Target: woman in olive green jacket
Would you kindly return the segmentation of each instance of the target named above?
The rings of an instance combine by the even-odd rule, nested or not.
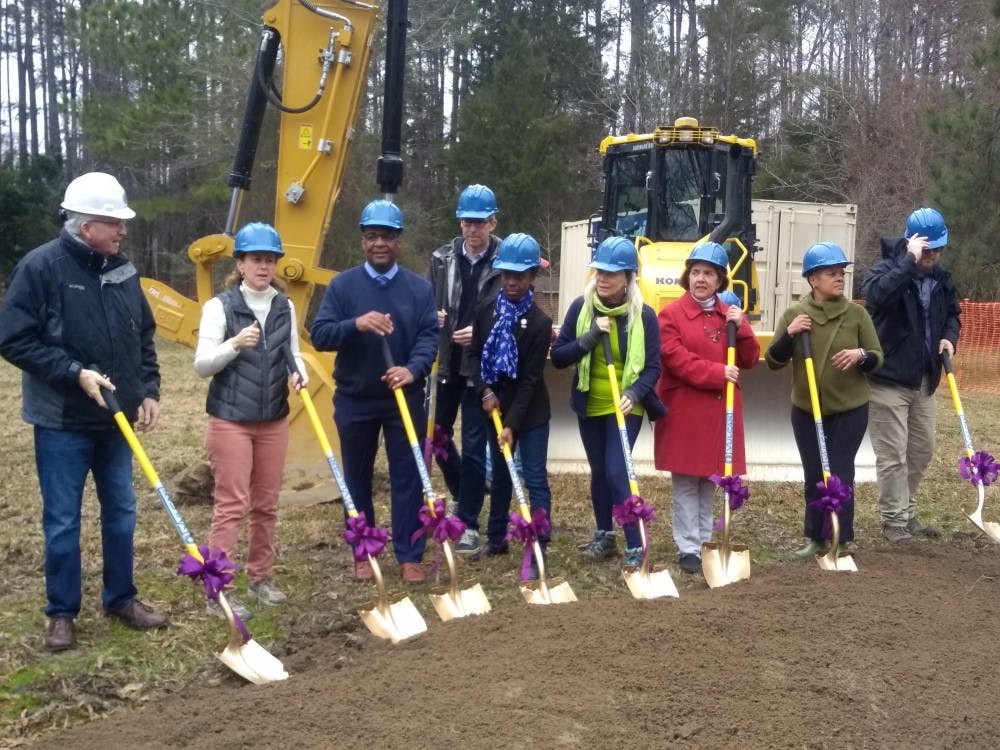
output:
[[[848,543],[854,539],[853,519],[854,513],[853,491],[856,455],[867,429],[869,389],[865,374],[881,366],[883,357],[876,331],[867,311],[844,296],[845,268],[849,263],[840,246],[822,241],[809,248],[803,257],[803,275],[811,286],[811,293],[783,312],[777,324],[773,341],[765,355],[768,366],[775,370],[792,363],[792,428],[803,466],[805,504],[804,533],[809,543],[796,554],[807,559],[825,548],[823,529],[825,511],[810,505],[822,495],[823,474],[806,373],[800,332],[809,332],[831,474],[851,489],[851,500],[844,505],[839,514],[841,543]]]

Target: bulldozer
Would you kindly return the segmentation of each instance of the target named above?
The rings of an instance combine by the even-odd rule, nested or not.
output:
[[[775,319],[787,307],[810,290],[800,271],[804,249],[821,240],[837,242],[853,260],[857,206],[754,200],[752,190],[759,152],[754,139],[721,133],[717,127],[702,125],[696,118],[685,116],[645,134],[607,135],[599,145],[603,171],[603,197],[600,211],[588,219],[563,224],[557,321],[561,321],[572,300],[581,293],[587,279],[593,247],[608,236],[624,236],[635,243],[639,257],[638,285],[647,304],[657,311],[684,293],[678,282],[693,246],[708,240],[722,244],[728,255],[730,284],[760,339],[762,353],[771,341]],[[748,472],[752,479],[801,481],[801,466],[789,424],[790,367],[776,373],[761,365],[741,374]],[[555,404],[550,441],[549,465],[552,471],[588,471],[573,414],[559,405],[568,403],[573,372],[549,367],[544,374]],[[643,430],[633,452],[636,470],[648,474],[654,471],[651,429]],[[874,456],[867,438],[858,456],[858,481],[874,480]],[[851,269],[845,282],[851,289]]]

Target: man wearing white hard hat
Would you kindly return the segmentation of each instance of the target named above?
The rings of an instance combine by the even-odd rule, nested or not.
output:
[[[158,421],[160,374],[154,344],[155,321],[140,286],[137,269],[121,252],[127,221],[135,216],[118,181],[108,173],[88,172],[68,185],[61,205],[66,219],[59,237],[27,253],[14,268],[0,314],[0,355],[22,370],[22,417],[34,427],[35,455],[41,493],[48,623],[44,645],[55,652],[75,646],[75,620],[81,609],[82,575],[80,537],[82,500],[87,475],[92,473],[100,506],[103,559],[102,606],[106,614],[135,629],[162,628],[168,623],[165,617],[138,599],[133,575],[136,498],[132,481],[132,453],[101,396],[101,387],[114,391],[124,413],[141,432],[153,429]]]

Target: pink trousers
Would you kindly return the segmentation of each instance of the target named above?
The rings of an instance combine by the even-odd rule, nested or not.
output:
[[[249,515],[249,543],[246,568],[249,579],[255,583],[272,575],[275,551],[278,500],[289,439],[289,426],[286,418],[264,422],[233,422],[210,416],[206,440],[215,482],[214,510],[209,540],[209,547],[221,549],[230,560],[236,560],[235,551],[243,517]]]

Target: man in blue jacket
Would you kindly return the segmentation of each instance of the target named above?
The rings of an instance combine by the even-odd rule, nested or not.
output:
[[[433,364],[439,332],[435,302],[429,281],[397,264],[404,219],[399,208],[389,201],[375,200],[363,209],[360,224],[365,263],[339,273],[328,286],[310,331],[313,346],[319,351],[336,351],[335,369],[334,418],[339,435],[346,482],[359,512],[364,513],[370,525],[375,525],[372,479],[380,432],[384,435],[390,481],[393,547],[404,582],[421,582],[426,578],[421,563],[426,538],[412,536],[420,527],[419,512],[423,501],[421,477],[392,391],[402,388],[418,435],[425,429],[423,402],[424,381]],[[371,578],[373,572],[367,561],[355,562],[354,575],[360,579]],[[387,342],[395,365],[388,367],[383,352],[383,340]]]
[[[160,374],[154,344],[155,321],[141,289],[136,268],[119,250],[126,235],[126,221],[136,215],[126,204],[125,192],[114,176],[94,171],[74,179],[67,188],[62,205],[66,218],[60,237],[29,252],[15,267],[0,315],[0,355],[22,370],[23,420],[33,425],[37,469],[42,497],[48,627],[44,644],[54,652],[75,646],[75,620],[81,608],[81,507],[86,476],[92,473],[101,510],[103,561],[102,603],[105,613],[138,630],[165,627],[167,619],[137,598],[133,575],[136,498],[132,482],[132,453],[101,396],[100,388],[113,389],[126,416],[142,431],[152,430],[158,422]]]
[[[936,402],[934,393],[941,379],[943,351],[953,356],[960,331],[960,302],[951,275],[939,265],[948,240],[948,230],[941,213],[931,208],[918,208],[908,216],[904,238],[882,238],[883,259],[871,269],[862,284],[866,307],[874,322],[886,358],[881,369],[869,374],[871,390],[869,430],[876,459],[876,469],[883,536],[893,543],[912,543],[915,534],[934,537],[938,530],[921,522],[916,515],[916,494],[919,483],[931,459],[935,442]]]

